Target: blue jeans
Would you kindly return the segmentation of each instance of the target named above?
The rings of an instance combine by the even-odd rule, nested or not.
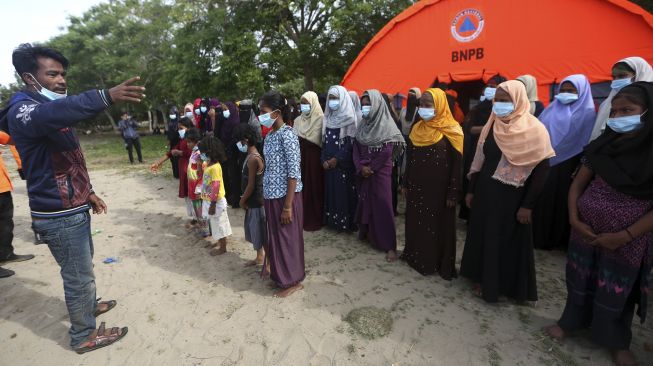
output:
[[[59,265],[64,287],[65,299],[69,314],[71,325],[69,332],[71,339],[70,343],[73,348],[79,347],[89,336],[96,327],[94,313],[96,306],[96,290],[92,259],[94,251],[90,227],[91,218],[89,213],[85,212],[68,217],[38,220],[33,220],[33,227],[35,231],[48,246],[53,256]]]

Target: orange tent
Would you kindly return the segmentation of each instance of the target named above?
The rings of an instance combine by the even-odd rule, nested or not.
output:
[[[411,87],[417,86],[423,89],[432,85],[435,81],[453,83],[453,88],[466,95],[463,99],[478,98],[483,86],[481,82],[498,73],[510,78],[529,73],[538,79],[540,98],[545,104],[551,97],[551,85],[572,74],[581,73],[587,76],[592,84],[611,80],[611,67],[616,61],[629,56],[638,56],[653,62],[653,16],[638,6],[626,0],[499,0],[422,0],[404,11],[388,23],[365,47],[351,66],[342,81],[342,85],[353,90],[379,89],[387,93],[405,93]],[[473,88],[464,89],[471,82],[475,82]]]

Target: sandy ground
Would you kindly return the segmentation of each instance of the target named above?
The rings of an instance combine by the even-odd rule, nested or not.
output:
[[[336,234],[326,230],[305,234],[307,277],[304,290],[287,299],[276,299],[255,270],[243,266],[255,254],[243,237],[243,210],[228,211],[234,232],[227,254],[216,258],[208,256],[203,243],[185,230],[185,211],[174,180],[115,170],[96,170],[91,173],[96,192],[109,204],[109,214],[93,218],[96,269],[98,296],[119,301],[118,307],[100,318],[111,326],[130,326],[129,335],[116,345],[81,356],[68,349],[68,319],[58,267],[45,245],[34,246],[24,183],[15,179],[15,244],[18,253],[35,253],[34,261],[6,265],[18,274],[0,282],[0,365],[473,365],[611,365],[608,353],[594,346],[585,337],[575,338],[558,347],[543,336],[539,328],[558,319],[565,300],[563,252],[538,252],[536,257],[540,300],[535,306],[518,306],[507,301],[491,306],[470,295],[470,284],[461,278],[448,283],[436,276],[423,277],[403,263],[385,264],[382,254],[357,241],[354,235]],[[390,334],[372,341],[361,337],[343,318],[353,309],[371,305],[389,311],[394,321]],[[641,326],[635,317],[633,351],[643,365],[653,365],[653,320]],[[397,218],[400,249],[404,243],[403,218]],[[119,263],[102,264],[103,258],[117,255]],[[459,231],[459,258],[465,232]]]

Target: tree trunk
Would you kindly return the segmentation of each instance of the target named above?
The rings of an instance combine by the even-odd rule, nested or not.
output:
[[[152,111],[150,110],[148,110],[148,120],[149,132],[153,132],[153,120]]]
[[[158,110],[154,110],[152,111],[153,119],[153,129],[154,129],[158,128],[159,124]]]
[[[118,128],[113,117],[112,116],[109,112],[109,111],[105,109],[104,112],[108,119],[112,127],[113,131],[118,131]]]
[[[308,63],[304,63],[303,65],[304,77],[304,90],[310,91],[314,90],[314,79],[312,66]]]

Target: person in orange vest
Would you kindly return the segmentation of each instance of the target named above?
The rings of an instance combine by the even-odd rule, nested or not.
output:
[[[13,230],[14,226],[13,217],[14,210],[12,194],[13,187],[6,167],[1,156],[2,152],[0,150],[0,264],[15,262],[25,261],[33,259],[35,255],[18,255],[14,253],[14,249],[12,244],[13,238]],[[13,145],[8,145],[18,166],[19,175],[23,178],[21,161],[17,151]],[[0,131],[0,144],[7,145],[11,143],[11,139],[9,135],[4,132]],[[14,275],[14,271],[0,267],[0,278],[5,278]]]

